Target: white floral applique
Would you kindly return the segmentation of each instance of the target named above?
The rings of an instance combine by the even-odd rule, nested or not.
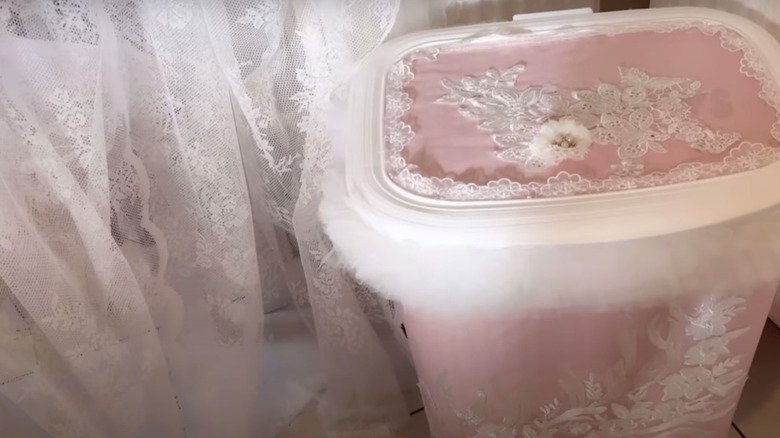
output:
[[[619,163],[613,164],[609,167],[614,175],[624,177],[637,177],[641,175],[644,171],[644,165],[640,163],[634,163],[630,160],[621,160]]]
[[[722,336],[726,334],[727,330],[727,324],[736,316],[737,312],[744,310],[744,306],[739,305],[743,302],[738,298],[733,298],[716,302],[712,302],[700,306],[695,316],[690,319],[690,323],[686,328],[686,335],[691,337],[694,341],[700,341],[715,336]]]
[[[749,329],[743,328],[726,333],[721,336],[714,336],[701,340],[689,349],[685,354],[685,365],[708,366],[714,365],[722,356],[731,354],[728,346],[730,342],[745,333]]]
[[[170,27],[174,29],[182,29],[191,21],[194,16],[193,10],[194,5],[183,2],[179,0],[158,0],[154,5],[153,14],[159,24]]]
[[[41,322],[45,324],[52,329],[64,332],[79,332],[95,325],[94,316],[94,311],[87,308],[83,302],[76,300],[70,301],[55,295],[50,304],[51,310],[50,315],[41,319]]]
[[[267,24],[275,22],[273,21],[279,18],[277,17],[280,5],[278,0],[264,0],[266,1],[256,3],[254,7],[247,7],[244,15],[236,20],[236,24],[248,24],[256,29],[260,29]]]
[[[592,143],[592,137],[590,131],[583,125],[572,119],[550,120],[540,127],[537,134],[528,147],[529,159],[526,163],[527,167],[532,162],[539,162],[543,168],[554,166],[567,159],[582,160],[586,158]]]
[[[631,165],[631,160],[642,157],[650,151],[661,153],[667,152],[662,142],[675,138],[689,143],[692,148],[713,153],[721,153],[740,138],[739,134],[712,131],[693,118],[692,109],[685,101],[701,93],[701,83],[692,79],[663,77],[652,77],[638,68],[619,68],[621,80],[620,86],[604,83],[599,84],[593,89],[575,90],[569,99],[553,86],[538,86],[521,89],[515,88],[516,77],[525,70],[525,64],[519,64],[504,71],[490,69],[482,76],[475,77],[467,76],[457,82],[447,79],[442,80],[442,84],[449,92],[437,102],[458,105],[460,114],[478,121],[478,126],[492,133],[494,142],[501,147],[497,157],[509,161],[522,161],[528,170],[536,170],[541,164],[543,169],[556,165],[566,158],[583,159],[584,153],[560,155],[560,159],[539,160],[531,158],[539,137],[548,135],[544,127],[554,121],[572,120],[590,130],[593,141],[600,144],[617,146],[617,157]],[[577,152],[587,152],[583,148]]]
[[[380,27],[387,27],[393,20],[393,18],[397,12],[399,3],[387,0],[372,0],[368,7],[371,14],[375,17],[379,19]]]
[[[636,337],[628,335],[621,341],[623,357],[602,373],[590,373],[582,380],[561,379],[562,394],[534,411],[523,409],[518,413],[501,409],[503,421],[490,420],[481,412],[490,409],[490,418],[496,418],[496,400],[489,404],[484,391],[477,391],[474,404],[463,409],[456,407],[448,386],[446,370],[439,377],[438,386],[444,400],[451,405],[447,408],[435,405],[428,389],[421,384],[430,418],[440,418],[447,423],[452,414],[471,430],[469,438],[549,438],[567,436],[587,438],[654,438],[660,436],[698,437],[707,423],[725,418],[738,402],[739,388],[747,378],[747,364],[742,362],[742,356],[731,353],[728,344],[746,332],[747,328],[734,329],[728,325],[739,312],[745,310],[746,298],[735,297],[706,302],[689,315],[674,303],[670,306],[668,318],[659,318],[647,328],[648,339],[659,351],[644,367],[636,359]],[[682,331],[694,343],[685,351],[672,333]],[[672,367],[660,373],[654,368],[653,362],[667,364]],[[502,401],[501,405],[523,407],[522,403]],[[628,377],[632,374],[642,379],[634,382]]]
[[[98,18],[94,12],[89,6],[89,0],[71,0],[67,1],[47,2],[39,3],[38,8],[34,15],[38,15],[37,19],[43,19],[46,23],[46,29],[51,33],[55,40],[63,42],[97,44],[99,39],[97,22]],[[17,8],[15,12],[23,16],[25,12]],[[32,13],[37,8],[30,8]],[[32,2],[19,2],[23,4]]]
[[[56,88],[49,96],[48,102],[53,108],[54,114],[69,142],[71,149],[65,157],[70,164],[86,169],[90,169],[96,165],[102,165],[101,160],[103,153],[99,152],[97,147],[93,144],[89,127],[90,117],[94,103],[89,101],[75,100],[67,90]]]

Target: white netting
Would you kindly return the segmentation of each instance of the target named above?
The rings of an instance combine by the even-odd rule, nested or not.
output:
[[[276,317],[263,336],[263,312],[283,308],[293,296],[299,310],[314,323],[328,389],[323,399],[329,419],[356,422],[348,428],[367,431],[402,421],[405,408],[391,363],[365,310],[380,303],[348,278],[320,263],[329,249],[313,218],[321,170],[328,159],[329,147],[320,113],[344,70],[378,44],[393,25],[397,2],[177,1],[80,1],[0,1],[0,205],[0,358],[0,392],[10,412],[22,412],[47,433],[56,437],[155,436],[271,436],[321,388],[318,366],[288,369],[284,349],[298,341],[303,358],[311,355],[311,334],[296,332],[297,314],[291,322]],[[268,367],[262,371],[264,336]],[[288,243],[288,233],[294,233],[299,242]],[[334,421],[333,431],[346,428]]]

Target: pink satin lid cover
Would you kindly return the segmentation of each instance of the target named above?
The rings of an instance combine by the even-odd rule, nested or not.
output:
[[[509,199],[562,196],[624,190],[716,177],[764,166],[778,160],[778,141],[771,135],[778,120],[773,82],[750,69],[761,61],[755,58],[749,43],[728,28],[703,28],[695,25],[671,31],[647,30],[606,35],[596,32],[574,37],[528,38],[494,44],[481,42],[408,57],[404,61],[409,71],[395,91],[393,77],[387,83],[386,113],[392,112],[393,92],[401,92],[406,102],[397,119],[386,115],[385,131],[387,162],[386,172],[395,183],[406,190],[432,198],[464,200]],[[491,113],[477,118],[462,114],[468,103],[439,101],[451,91],[444,84],[461,83],[467,77],[482,78],[491,70],[500,74],[520,64],[524,68],[513,83],[518,93],[532,88],[550,90],[571,105],[579,103],[575,93],[599,93],[599,84],[608,84],[623,92],[632,86],[620,72],[631,68],[651,79],[680,79],[683,88],[695,83],[699,90],[693,96],[675,99],[675,87],[654,92],[652,81],[639,84],[642,93],[665,93],[660,100],[647,99],[632,103],[628,109],[591,111],[599,120],[596,126],[589,126],[592,139],[584,158],[566,159],[539,169],[531,169],[521,160],[505,159],[500,152],[508,148],[493,139],[496,134],[512,132],[510,127],[494,129],[479,124],[496,118],[495,104]],[[682,123],[691,123],[705,130],[700,136],[722,135],[728,145],[721,151],[695,148],[674,131],[681,114],[688,116]],[[654,119],[649,126],[636,123],[631,114],[639,109]],[[512,124],[514,110],[499,102],[498,113]],[[628,139],[636,143],[627,160],[618,143]],[[450,190],[454,185],[482,188],[479,195]],[[472,110],[498,93],[487,86],[488,93],[475,99]],[[568,117],[541,113],[538,124]],[[602,139],[617,128],[619,139],[610,145]],[[623,126],[615,128],[606,118],[616,114]],[[515,182],[515,190],[485,189]],[[677,108],[660,108],[663,102],[677,103]],[[531,131],[529,138],[539,134]],[[578,121],[577,113],[570,117]]]

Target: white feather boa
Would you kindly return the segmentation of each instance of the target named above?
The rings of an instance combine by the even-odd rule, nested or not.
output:
[[[502,248],[483,248],[393,239],[393,229],[378,229],[351,207],[346,191],[343,167],[327,172],[323,185],[324,194],[319,213],[326,231],[333,243],[338,263],[354,272],[355,276],[382,294],[407,306],[440,312],[505,314],[525,310],[575,307],[600,309],[654,304],[682,294],[698,294],[717,297],[725,294],[746,293],[757,287],[775,286],[780,278],[780,210],[765,211],[740,220],[675,234],[629,241],[581,245],[537,246],[510,246]]]

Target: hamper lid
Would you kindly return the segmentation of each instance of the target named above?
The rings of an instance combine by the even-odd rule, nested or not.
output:
[[[766,31],[741,17],[702,8],[667,8],[574,16],[550,17],[515,23],[494,23],[411,34],[383,45],[364,63],[353,84],[350,100],[350,141],[346,172],[349,204],[374,225],[392,227],[395,237],[474,241],[487,245],[581,243],[628,239],[676,232],[733,219],[771,207],[780,201],[780,46]]]

